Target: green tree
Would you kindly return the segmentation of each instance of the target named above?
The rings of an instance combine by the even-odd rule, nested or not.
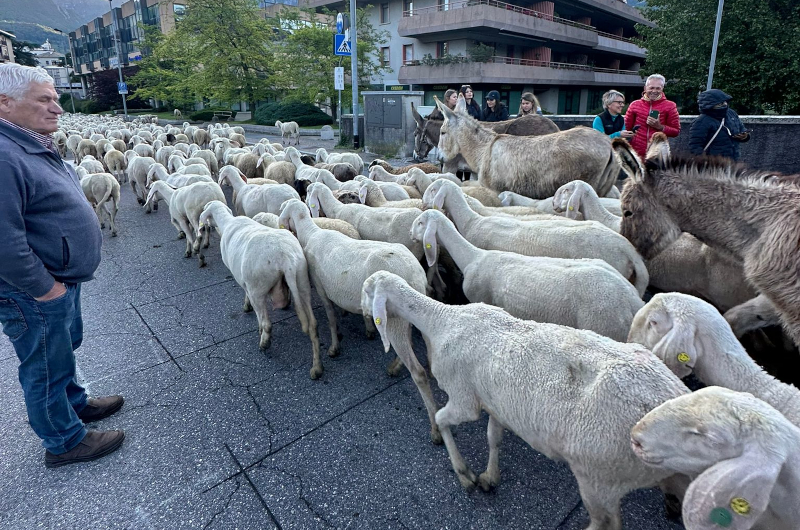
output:
[[[741,114],[772,112],[784,114],[797,114],[800,110],[800,41],[800,4],[795,0],[725,0],[713,82],[714,88],[722,89],[734,98],[733,105]],[[637,26],[642,45],[649,50],[643,74],[660,73],[668,79],[666,94],[683,105],[684,111],[696,111],[697,93],[705,89],[712,46],[717,3],[709,0],[648,0],[644,13],[647,18],[656,23],[656,27]]]
[[[35,44],[29,42],[23,41],[12,40],[12,47],[14,55],[14,62],[27,66],[37,66],[35,57],[31,52],[26,50],[26,48],[29,50],[35,48]]]
[[[133,96],[146,100],[151,98],[165,102],[169,106],[187,109],[204,96],[200,91],[184,81],[193,74],[194,69],[187,61],[192,51],[187,48],[192,45],[179,38],[175,33],[165,36],[156,26],[142,25],[144,36],[142,46],[144,58],[139,62],[139,69],[137,73],[129,82],[136,87]]]
[[[320,15],[309,9],[284,8],[277,16],[269,20],[275,36],[269,48],[274,62],[271,80],[277,96],[284,100],[331,106],[334,116],[336,112],[338,94],[334,87],[333,67],[344,66],[346,74],[350,72],[350,59],[333,55],[333,14],[326,10]],[[369,86],[372,78],[390,70],[377,62],[380,44],[389,38],[386,31],[377,31],[370,22],[366,12],[370,6],[357,10],[357,47],[359,86],[365,88]],[[343,101],[351,101],[351,86],[347,84],[342,93]]]

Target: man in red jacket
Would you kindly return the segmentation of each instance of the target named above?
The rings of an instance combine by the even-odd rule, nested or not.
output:
[[[658,74],[653,74],[647,78],[642,98],[631,103],[625,115],[625,130],[635,131],[635,135],[629,140],[632,148],[644,159],[650,138],[657,132],[663,132],[668,137],[677,137],[680,132],[680,125],[679,116],[676,104],[668,100],[663,92],[665,78]]]

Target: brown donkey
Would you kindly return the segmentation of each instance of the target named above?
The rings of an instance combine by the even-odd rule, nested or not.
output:
[[[622,161],[624,170],[632,177],[623,189],[621,203],[623,214],[620,233],[630,240],[645,259],[650,259],[662,251],[684,232],[688,232],[704,243],[735,258],[743,263],[746,278],[775,305],[785,328],[796,344],[800,345],[800,187],[774,182],[775,173],[753,170],[725,159],[707,158],[686,159],[669,155],[665,136],[658,135],[653,138],[644,166],[625,140],[615,139],[613,145]]]

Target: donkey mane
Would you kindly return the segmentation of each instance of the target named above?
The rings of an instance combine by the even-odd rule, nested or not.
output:
[[[645,161],[645,167],[650,170],[659,170],[677,174],[688,180],[713,180],[725,183],[731,183],[741,188],[749,188],[754,187],[760,189],[775,190],[786,183],[782,178],[787,177],[780,173],[753,169],[723,157],[709,156],[691,157],[679,154],[672,154],[665,163],[659,165],[659,161],[649,160]],[[767,181],[774,176],[776,182]]]

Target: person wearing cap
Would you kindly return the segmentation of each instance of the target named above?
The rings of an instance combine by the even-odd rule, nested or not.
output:
[[[748,141],[750,137],[740,120],[737,113],[729,107],[731,96],[718,89],[712,89],[702,92],[698,97],[698,103],[700,114],[691,125],[689,151],[695,155],[703,154],[727,157],[735,161],[740,158],[739,143]]]
[[[485,104],[481,113],[481,121],[490,122],[496,122],[508,120],[509,114],[507,107],[499,100],[499,92],[495,90],[491,90],[487,95],[485,99]]]

